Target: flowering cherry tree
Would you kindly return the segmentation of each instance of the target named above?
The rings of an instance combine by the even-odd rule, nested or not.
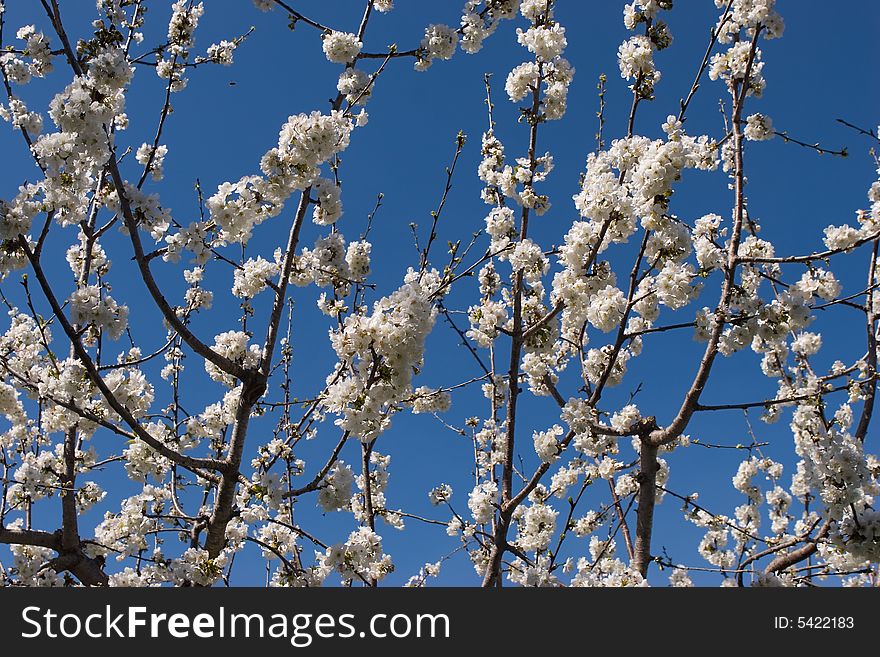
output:
[[[193,1],[98,0],[94,22],[74,33],[68,16],[85,4],[40,0],[24,26],[10,23],[11,3],[0,0],[0,65],[6,97],[0,112],[35,167],[15,193],[20,172],[4,169],[0,217],[0,277],[9,320],[0,329],[0,485],[0,583],[7,585],[205,586],[231,579],[237,555],[267,562],[268,583],[279,586],[378,585],[396,566],[382,536],[426,524],[438,537],[407,584],[422,586],[454,555],[467,555],[482,586],[594,586],[691,585],[693,572],[710,573],[724,586],[809,584],[818,577],[855,586],[880,582],[880,512],[875,505],[880,467],[868,441],[876,388],[880,180],[851,204],[857,219],[815,230],[816,251],[803,254],[763,239],[748,195],[748,159],[766,140],[783,139],[829,156],[846,156],[776,131],[771,117],[751,109],[766,88],[762,43],[784,36],[774,0],[715,0],[717,19],[690,89],[659,127],[636,122],[662,80],[656,57],[672,45],[672,0],[637,0],[622,7],[628,37],[617,52],[621,85],[601,77],[596,112],[579,117],[598,124],[597,142],[576,185],[551,198],[552,143],[542,137],[548,123],[564,118],[575,69],[565,56],[568,32],[555,18],[558,0],[466,0],[457,27],[429,24],[420,43],[376,48],[369,28],[394,8],[393,0],[362,0],[354,32],[342,31],[279,0],[242,1],[235,12],[269,12],[295,29],[292,39],[320,37],[321,56],[338,67],[326,84],[331,103],[290,115],[248,176],[198,188],[198,218],[171,211],[162,198],[165,163],[175,151],[164,139],[175,99],[204,67],[235,65],[236,52],[260,36],[244,31],[205,47],[196,40],[200,19],[219,4]],[[392,287],[373,282],[372,244],[388,228],[368,223],[341,220],[349,171],[340,157],[369,127],[366,107],[387,75],[430,75],[439,61],[477,53],[487,39],[516,39],[524,55],[500,88],[486,75],[486,124],[476,173],[455,167],[468,142],[460,133],[440,203],[427,226],[412,226],[415,244],[408,273]],[[392,425],[401,414],[426,414],[432,431],[472,443],[472,459],[441,464],[451,480],[471,479],[467,491],[438,480],[393,496],[388,486],[393,470],[420,466],[393,458]],[[626,372],[634,359],[647,358],[660,332],[701,342],[701,356],[661,375],[684,380],[684,394],[673,408],[643,404]],[[668,485],[680,450],[734,448],[743,457],[732,481],[733,508],[715,508]],[[793,458],[786,465],[765,456],[753,432],[750,443],[727,447],[689,429],[695,416],[750,411],[789,424]],[[702,393],[722,362],[749,348],[761,357],[750,377],[769,377],[778,391],[768,399],[748,398],[749,380],[727,387],[731,399],[711,405]],[[299,306],[318,304],[336,363],[315,377],[297,369]],[[699,561],[685,562],[652,546],[656,504],[680,505],[682,522],[700,528]],[[129,142],[126,96],[140,78],[158,76],[163,84],[162,109],[151,142]],[[439,228],[454,176],[477,175],[486,212],[460,222],[461,238],[439,247]],[[863,335],[863,356],[822,367],[815,356],[837,348],[809,328],[818,311],[839,311]],[[730,187],[711,215],[678,216],[673,200],[687,169],[693,182],[722,176]],[[689,134],[686,121],[696,96],[720,96],[722,111],[714,134]],[[426,343],[437,330],[454,332],[460,364],[448,367],[426,356]],[[518,143],[503,143],[494,109],[502,101],[519,107]],[[627,130],[605,135],[606,97],[626,95]],[[53,73],[66,81],[45,107],[29,99],[29,83]],[[863,285],[846,291],[832,269],[859,266]],[[457,424],[447,412],[465,399],[483,410]],[[556,213],[556,237],[538,240],[534,225]],[[432,518],[412,512],[411,500],[427,496],[436,509]],[[212,309],[220,296],[235,298],[240,317]],[[137,281],[116,279],[113,262],[132,263]],[[128,321],[140,306],[154,318],[151,327]],[[608,400],[613,387],[633,390],[628,404]],[[261,233],[276,241],[271,249],[246,248]],[[46,255],[62,243],[66,266]]]

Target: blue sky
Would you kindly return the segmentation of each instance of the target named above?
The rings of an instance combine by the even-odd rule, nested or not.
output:
[[[409,60],[393,61],[377,83],[368,107],[369,125],[356,131],[341,168],[345,213],[337,227],[350,240],[360,234],[380,192],[385,196],[373,227],[373,280],[386,293],[398,285],[407,267],[419,264],[408,226],[417,222],[424,237],[442,191],[457,132],[469,135],[440,225],[439,246],[481,229],[487,209],[479,197],[479,139],[486,126],[484,73],[492,73],[497,130],[511,157],[525,155],[528,133],[502,89],[508,71],[529,55],[515,40],[517,22],[505,22],[478,55],[462,54],[418,74]],[[820,250],[823,227],[852,221],[875,175],[865,139],[835,122],[838,117],[866,127],[876,126],[880,94],[871,79],[878,9],[870,4],[842,2],[831,12],[823,2],[778,2],[787,27],[783,39],[763,43],[767,92],[747,107],[771,115],[776,129],[832,149],[849,146],[848,159],[824,156],[779,139],[748,145],[749,210],[763,225],[762,235],[788,254]],[[318,32],[301,24],[291,33],[283,12],[260,13],[248,2],[207,1],[194,51],[201,53],[211,43],[257,29],[238,50],[233,68],[206,66],[192,73],[187,90],[173,97],[174,109],[162,141],[169,146],[164,182],[147,184],[183,225],[197,218],[196,177],[209,196],[221,182],[258,172],[259,159],[277,140],[278,129],[290,114],[327,109],[341,67],[323,59]],[[557,166],[545,188],[554,207],[533,223],[535,236],[546,246],[558,244],[576,215],[571,199],[588,153],[595,147],[596,83],[601,73],[607,74],[606,142],[624,134],[631,96],[617,70],[616,48],[628,35],[622,23],[623,3],[561,1],[556,15],[569,36],[566,56],[576,69],[566,119],[541,127],[538,151],[551,151]],[[442,520],[449,517],[427,503],[427,490],[441,482],[453,484],[455,507],[463,513],[471,480],[471,444],[430,418],[400,416],[376,447],[392,457],[389,504]],[[625,383],[605,395],[609,409],[621,406],[641,382],[636,404],[661,422],[674,416],[703,348],[687,330],[646,339],[644,356],[633,361]],[[637,133],[658,138],[661,124],[688,91],[717,14],[714,4],[681,1],[667,17],[675,43],[656,58],[663,75],[654,101],[639,107]],[[743,453],[690,447],[671,454],[671,489],[682,494],[700,491],[700,502],[714,512],[731,514],[742,501],[729,484]],[[295,394],[306,399],[318,391],[334,360],[326,335],[328,324],[316,309],[314,288],[293,290],[296,318],[294,344]],[[462,2],[398,0],[395,11],[371,19],[364,50],[377,53],[393,42],[403,50],[416,46],[427,23],[457,24]],[[396,585],[458,546],[442,529],[410,521],[405,532],[378,527],[398,568],[385,582]],[[772,396],[776,384],[760,375],[759,357],[747,350],[720,362],[702,399],[707,403],[752,401]],[[107,246],[113,260],[114,297],[130,304],[133,328],[145,351],[164,342],[164,332],[149,329],[156,316],[125,254],[122,236],[112,235]],[[451,330],[438,318],[419,385],[448,385],[481,374]],[[671,210],[688,221],[710,212],[728,216],[733,200],[723,173],[687,173],[675,194]],[[139,67],[127,102],[131,127],[119,140],[135,149],[153,136],[164,87],[152,68]],[[657,510],[653,552],[666,548],[673,561],[703,565],[695,549],[702,532],[681,519],[681,503],[668,498]],[[813,325],[825,335],[821,364],[858,357],[864,349],[863,322],[853,309],[836,308]],[[12,197],[18,184],[37,175],[18,134],[0,128],[0,197]],[[233,278],[227,267],[214,266],[215,309],[193,324],[205,338],[236,327],[237,302],[225,293]],[[717,100],[726,95],[722,85],[704,80],[685,125],[690,134],[723,135]],[[709,442],[731,444],[750,442],[740,412],[696,417],[687,433]],[[363,0],[307,1],[293,5],[309,17],[340,30],[356,31]],[[535,463],[530,434],[560,421],[553,400],[525,397],[520,446],[526,465]],[[787,464],[784,485],[790,481],[793,452],[787,418],[768,428],[753,414],[753,425],[767,455]],[[350,517],[318,517],[309,498],[296,508],[326,541],[340,540],[352,529]],[[286,236],[288,219],[283,216],[258,228],[246,254],[268,257]],[[206,387],[199,363],[187,360],[188,406],[198,410],[223,395],[219,387]],[[59,72],[22,90],[32,109],[42,109],[70,76],[58,61]],[[862,288],[868,252],[840,261],[835,269],[848,294]],[[457,426],[468,416],[486,414],[482,396],[476,390],[457,396],[446,419]],[[460,553],[444,566],[439,584],[474,584],[477,580],[468,559]],[[68,277],[62,254],[74,233],[57,229],[47,247],[60,281]],[[262,581],[264,565],[249,547],[250,558],[239,557],[234,582]],[[145,45],[162,38],[169,13],[168,3],[152,3]],[[300,455],[314,466],[337,438],[331,423]],[[30,21],[49,29],[23,2],[11,0],[7,10],[8,31]],[[449,308],[464,309],[476,298],[475,285],[466,281],[446,302]],[[682,313],[661,315],[661,321],[688,321],[687,312],[716,302],[711,281],[698,301]],[[61,5],[73,34],[81,34],[91,16]],[[129,485],[110,470],[102,476],[113,500]],[[176,289],[180,274],[159,264],[157,277]],[[584,511],[606,499],[597,485],[586,495]],[[323,229],[307,223],[301,244],[310,245]],[[20,297],[15,274],[2,283],[5,295]],[[256,422],[250,440],[254,447],[271,424]],[[586,553],[586,540],[571,539],[571,555]],[[100,505],[91,518],[116,509],[116,501]],[[629,251],[609,252],[612,262],[624,262]],[[562,395],[575,394],[573,382],[563,378]],[[350,446],[342,456],[349,464],[360,457]],[[717,584],[718,575],[694,580]],[[666,581],[653,570],[652,583]]]

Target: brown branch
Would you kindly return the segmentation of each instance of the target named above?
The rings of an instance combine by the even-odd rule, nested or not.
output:
[[[715,359],[734,287],[739,247],[745,215],[745,179],[743,159],[743,135],[740,123],[762,26],[758,25],[754,30],[744,77],[740,82],[735,83],[731,91],[734,101],[732,124],[733,128],[735,173],[734,178],[734,223],[728,248],[726,271],[719,301],[713,316],[713,325],[707,345],[696,374],[677,414],[670,424],[643,436],[640,457],[641,469],[634,566],[645,578],[651,558],[650,547],[656,491],[657,447],[670,443],[678,438],[686,428],[696,410],[700,397],[707,382]]]
[[[325,464],[308,484],[302,487],[286,492],[283,497],[286,498],[294,497],[317,490],[321,487],[321,483],[330,470],[336,462],[341,451],[350,436],[350,431],[345,431]]]
[[[815,537],[811,538],[804,546],[782,555],[775,558],[766,566],[765,571],[766,574],[775,573],[784,570],[806,559],[817,551],[818,545],[829,533],[831,526],[831,520],[830,518],[825,521]]]
[[[868,236],[859,239],[852,246],[845,248],[829,249],[824,251],[806,255],[778,257],[738,257],[736,261],[740,264],[783,264],[802,263],[807,264],[819,260],[823,260],[835,255],[850,251],[867,243],[877,240],[880,236],[880,232],[875,232]]]
[[[868,349],[867,354],[867,373],[870,378],[867,391],[855,436],[859,441],[864,442],[872,416],[876,397],[877,363],[877,335],[876,331],[877,315],[877,310],[874,306],[874,293],[868,293],[865,300],[866,316],[866,328]],[[873,246],[869,267],[868,282],[869,288],[875,284],[879,239],[875,239]]]
[[[710,40],[700,66],[686,98],[680,101],[680,111],[678,117],[678,121],[684,121],[686,111],[696,93],[700,87],[700,80],[709,62],[710,56],[720,34],[721,29],[730,17],[730,10],[734,0],[728,0],[725,10],[716,28],[710,28]]]
[[[133,431],[138,437],[161,455],[178,464],[188,468],[205,468],[211,470],[224,470],[224,464],[218,460],[196,458],[180,454],[152,436],[146,431],[123,404],[119,402],[104,381],[92,359],[82,344],[81,337],[66,317],[45,275],[40,262],[35,257],[26,240],[23,236],[19,238],[19,243],[31,264],[44,295],[49,303],[59,322],[72,345],[76,356],[84,366],[91,382],[97,387],[109,405]]]

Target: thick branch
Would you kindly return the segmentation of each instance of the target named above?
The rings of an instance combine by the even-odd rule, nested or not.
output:
[[[775,573],[786,569],[804,560],[816,552],[818,548],[818,544],[828,535],[831,525],[831,521],[829,517],[823,524],[818,533],[803,546],[799,548],[786,553],[775,558],[769,563],[765,569],[765,573]]]

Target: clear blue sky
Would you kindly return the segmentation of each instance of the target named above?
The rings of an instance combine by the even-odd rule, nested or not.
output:
[[[514,37],[519,22],[505,22],[480,53],[437,63],[426,73],[414,73],[410,59],[390,62],[369,103],[370,125],[356,131],[341,168],[345,214],[337,226],[348,239],[360,234],[378,193],[386,195],[373,230],[373,281],[385,292],[398,285],[407,267],[419,264],[407,225],[416,221],[424,235],[442,190],[458,130],[469,136],[440,227],[440,245],[481,229],[487,208],[479,198],[479,139],[486,126],[483,73],[492,73],[498,130],[510,156],[525,155],[528,135],[502,90],[508,70],[528,57]],[[777,3],[787,25],[783,39],[763,43],[767,92],[748,107],[772,116],[775,128],[833,149],[848,145],[850,158],[825,157],[781,140],[749,145],[748,160],[750,213],[762,222],[764,236],[792,254],[820,249],[823,227],[852,221],[874,177],[868,141],[835,122],[837,116],[864,127],[877,126],[880,94],[875,83],[877,7],[860,2],[781,2]],[[254,34],[237,50],[233,68],[206,66],[191,74],[188,89],[176,96],[164,139],[169,147],[164,182],[147,184],[184,225],[197,218],[196,177],[209,196],[221,182],[258,172],[259,157],[275,144],[279,127],[290,114],[327,109],[340,67],[323,59],[318,32],[302,25],[291,32],[281,11],[262,14],[248,1],[207,1],[195,51],[256,26]],[[624,134],[631,97],[617,69],[616,48],[628,35],[622,23],[623,2],[560,1],[557,16],[569,36],[566,55],[576,69],[566,119],[541,127],[539,151],[551,151],[557,167],[545,187],[554,207],[532,225],[545,246],[558,244],[576,214],[571,199],[588,152],[594,148],[597,78],[607,73],[606,141]],[[398,417],[375,448],[393,457],[389,504],[446,521],[448,515],[428,504],[426,492],[441,481],[453,484],[455,507],[464,512],[471,480],[471,443],[447,431],[431,417]],[[668,17],[675,43],[656,58],[663,75],[655,101],[641,106],[635,131],[655,138],[690,86],[717,14],[713,3],[679,1]],[[642,411],[667,421],[676,411],[703,349],[687,331],[646,340],[645,355],[633,362],[625,384],[607,394],[608,407],[619,408],[641,382],[637,403]],[[731,514],[742,500],[729,485],[742,453],[692,447],[672,454],[670,489],[683,494],[701,491],[700,501],[714,512]],[[315,307],[315,288],[294,289],[297,319],[294,346],[296,395],[306,398],[318,391],[334,360],[326,335],[328,324]],[[372,17],[364,49],[375,53],[395,41],[402,50],[416,46],[426,23],[458,24],[462,1],[423,2],[399,0],[393,13]],[[398,569],[384,582],[400,585],[426,561],[432,562],[458,546],[442,529],[410,521],[405,532],[378,526]],[[751,401],[772,396],[775,385],[759,373],[759,357],[747,350],[719,363],[703,399],[708,403]],[[113,235],[107,248],[116,247],[112,280],[116,298],[131,305],[132,324],[146,351],[164,341],[164,331],[149,332],[155,315],[142,287],[124,254],[125,242]],[[481,373],[448,328],[438,319],[419,384],[447,385]],[[673,212],[689,221],[711,211],[726,216],[733,202],[723,174],[689,173],[674,195]],[[152,68],[139,67],[127,104],[132,127],[119,140],[135,149],[153,136],[164,87]],[[681,519],[680,503],[668,498],[657,510],[654,553],[665,548],[673,561],[705,566],[695,551],[702,532]],[[862,319],[844,307],[815,323],[826,339],[820,358],[850,360],[864,352]],[[0,128],[0,197],[12,197],[18,184],[37,175],[18,134]],[[207,338],[236,326],[237,302],[222,292],[231,285],[231,271],[215,266],[215,310],[195,322],[196,331]],[[685,125],[691,134],[723,135],[717,100],[726,95],[722,85],[704,80]],[[341,30],[356,31],[363,0],[293,2],[305,15]],[[687,432],[708,442],[731,444],[749,441],[741,413],[696,418]],[[786,463],[785,486],[790,480],[793,451],[787,416],[771,428],[759,423],[755,412],[753,423],[767,455]],[[531,428],[544,429],[560,420],[551,399],[526,399],[520,446],[526,464],[532,464]],[[286,235],[286,218],[264,223],[248,246],[247,255],[269,257]],[[188,359],[188,406],[198,409],[222,396],[221,388],[205,388],[200,363]],[[59,60],[60,72],[31,84],[22,94],[33,109],[42,109],[69,76]],[[459,554],[444,566],[439,584],[473,584],[478,581],[466,556]],[[350,516],[301,521],[331,542],[342,539],[352,527]],[[454,424],[486,410],[477,390],[457,397],[447,419]],[[168,3],[151,3],[146,45],[163,38],[169,12]],[[251,546],[247,558],[238,557],[236,582],[261,581],[264,566]],[[868,253],[837,272],[849,293],[861,290]],[[314,468],[337,436],[330,425],[301,455]],[[9,28],[34,21],[33,8],[15,0],[6,3]],[[90,517],[115,509],[121,486],[117,471],[103,476],[111,495]],[[465,283],[446,301],[449,308],[464,309],[476,296],[473,283]],[[57,230],[47,249],[60,256],[73,234]],[[87,26],[89,11],[78,17],[71,2],[61,4],[71,25]],[[713,285],[704,294],[689,310],[716,303]],[[303,499],[296,508],[301,517],[316,516],[311,499]],[[254,447],[271,425],[257,422],[249,442]],[[309,246],[322,230],[308,223],[301,242]],[[4,294],[18,299],[17,276],[3,282]],[[585,510],[604,500],[604,490],[587,493]],[[586,540],[570,539],[571,554],[586,553]],[[349,464],[359,457],[351,445],[342,456]],[[576,386],[564,378],[563,395],[573,395]],[[60,278],[68,274],[62,257],[55,261]],[[654,572],[651,582],[664,583],[667,575]],[[685,322],[687,313],[661,316]],[[694,581],[717,584],[716,575]],[[102,436],[109,450],[115,438]]]

